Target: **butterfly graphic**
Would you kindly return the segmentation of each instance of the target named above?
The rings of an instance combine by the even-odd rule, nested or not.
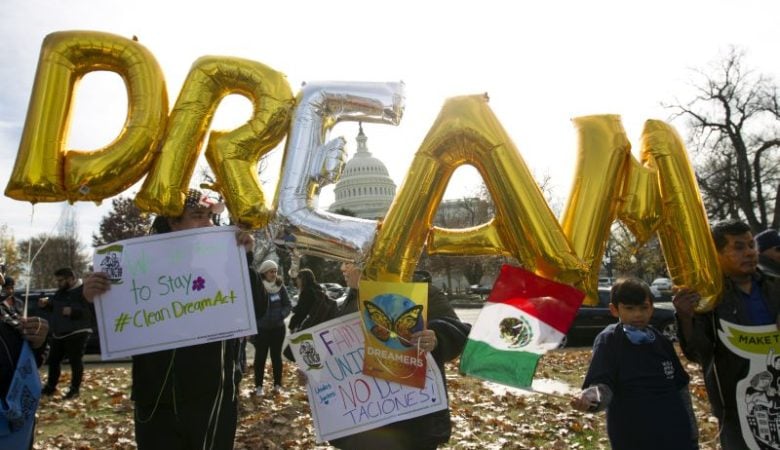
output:
[[[394,321],[377,305],[369,301],[364,301],[365,308],[370,318],[374,324],[370,330],[373,335],[382,342],[386,342],[391,338],[397,338],[401,344],[407,347],[411,346],[411,336],[414,332],[422,313],[423,309],[423,305],[416,305],[404,311]]]

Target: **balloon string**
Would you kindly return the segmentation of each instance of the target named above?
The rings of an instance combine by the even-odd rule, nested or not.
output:
[[[28,271],[25,290],[25,295],[23,313],[23,318],[26,319],[27,318],[28,304],[30,285],[31,259],[32,236],[28,239],[27,258],[27,265]],[[33,225],[35,208],[35,204],[33,203],[31,208],[30,221],[30,229],[33,230]]]
[[[33,239],[32,235],[28,240],[27,259],[27,270],[25,296],[23,314],[23,318],[27,319],[28,303],[31,280],[32,266],[34,262],[47,243],[49,239],[53,234],[54,230],[57,229],[65,216],[65,210],[63,210],[57,222],[51,230],[45,236],[44,240],[34,255],[31,258],[31,252]],[[32,204],[30,219],[30,230],[32,230],[34,221],[35,204]]]

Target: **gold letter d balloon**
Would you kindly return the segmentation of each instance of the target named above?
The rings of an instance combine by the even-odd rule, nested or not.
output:
[[[43,42],[35,80],[18,154],[5,194],[11,198],[33,202],[44,202],[85,200],[98,201],[117,194],[128,188],[147,172],[154,158],[153,150],[159,142],[165,127],[168,110],[167,94],[161,70],[152,54],[137,42],[107,33],[79,31],[51,33]],[[128,93],[128,115],[124,126],[115,141],[97,151],[83,152],[65,149],[75,87],[79,80],[88,73],[97,70],[114,71],[124,79]]]

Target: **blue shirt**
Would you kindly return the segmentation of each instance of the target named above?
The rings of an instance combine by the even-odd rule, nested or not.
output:
[[[748,317],[752,325],[767,325],[775,323],[775,318],[771,316],[759,285],[757,281],[753,278],[751,285],[751,290],[749,294],[747,294],[740,290],[739,291],[746,307]]]

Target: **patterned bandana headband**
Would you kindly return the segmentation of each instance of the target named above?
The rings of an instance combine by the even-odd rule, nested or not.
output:
[[[208,209],[213,214],[221,214],[225,209],[224,203],[218,201],[210,198],[197,189],[189,189],[185,201],[185,208],[194,209]]]

